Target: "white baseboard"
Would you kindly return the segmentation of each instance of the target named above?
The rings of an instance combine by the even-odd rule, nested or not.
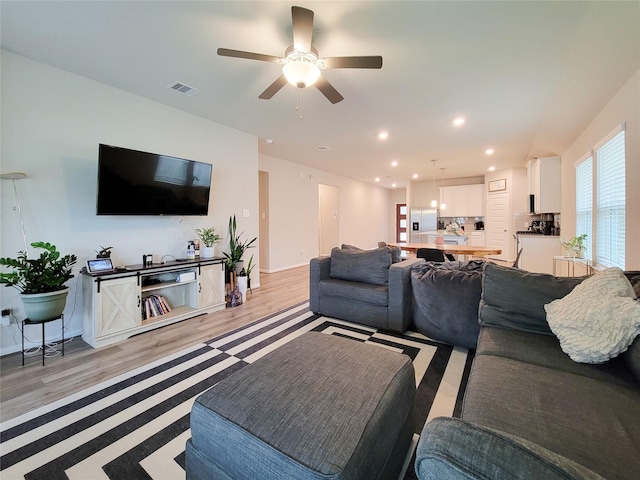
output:
[[[8,346],[0,349],[0,356],[4,356],[10,354],[20,352],[21,346],[21,332],[17,324],[13,323],[9,327],[4,328],[11,328],[15,325],[15,330],[17,336],[18,342],[17,344]],[[40,338],[40,332],[33,334],[34,338],[37,334],[39,340],[35,342],[30,342],[25,337],[25,349],[40,347],[42,346]],[[74,337],[81,337],[82,333],[82,330],[71,331],[65,332],[65,342]],[[60,333],[51,335],[45,338],[45,343],[56,342],[60,341],[61,339]]]
[[[285,267],[274,269],[260,269],[261,274],[262,273],[275,273],[305,266],[306,266],[310,263],[307,262],[296,265],[293,265]]]

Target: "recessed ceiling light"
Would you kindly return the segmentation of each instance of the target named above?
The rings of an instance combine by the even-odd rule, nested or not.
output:
[[[380,177],[376,177],[375,180],[375,182],[380,182],[381,178],[380,180]]]
[[[393,167],[397,167],[398,165],[398,161],[395,160],[391,162],[391,166]]]
[[[390,186],[392,186],[392,188],[396,188],[396,183],[394,183]]]
[[[465,122],[466,121],[464,117],[457,117],[452,122],[454,126],[462,126]]]
[[[266,138],[268,139],[265,139],[265,142],[268,144],[273,144],[274,140],[270,138]]]
[[[494,166],[490,166],[488,170],[492,172],[495,171],[495,167]]]
[[[332,148],[327,146],[321,145],[316,147],[316,150],[321,151],[326,151],[331,149]]]
[[[382,131],[378,134],[378,138],[381,140],[387,140],[389,135],[387,131]]]
[[[485,152],[486,155],[493,155],[495,151],[493,148],[488,148]]]
[[[418,174],[416,173],[417,174],[413,174],[412,177],[413,179],[417,179],[418,178]]]

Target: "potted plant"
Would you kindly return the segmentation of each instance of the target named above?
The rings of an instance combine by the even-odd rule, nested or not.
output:
[[[110,258],[111,254],[111,249],[114,247],[108,246],[110,247],[106,247],[100,246],[100,250],[95,251],[96,253],[96,258]]]
[[[562,246],[566,251],[568,256],[579,258],[583,258],[586,247],[585,243],[586,243],[587,234],[581,234],[580,236],[574,237],[567,241],[564,237],[560,239]]]
[[[226,258],[226,262],[229,269],[235,269],[238,273],[243,267],[242,258],[246,249],[251,248],[257,239],[257,236],[247,242],[240,239],[242,233],[237,234],[237,228],[236,217],[234,214],[229,221],[229,233],[230,237],[229,244],[229,252],[222,252]]]
[[[208,228],[203,228],[195,229],[195,232],[198,236],[204,245],[204,246],[201,250],[201,258],[213,258],[214,254],[214,245],[220,242],[221,236],[215,233],[215,227],[210,227]]]
[[[251,287],[251,273],[255,265],[253,262],[254,256],[255,255],[251,255],[246,267],[245,270],[247,277],[247,288],[250,289]]]
[[[26,315],[31,321],[41,321],[60,316],[64,309],[69,288],[64,285],[69,279],[73,278],[72,269],[77,260],[77,256],[70,254],[63,257],[53,244],[46,242],[34,242],[30,246],[44,250],[39,257],[32,259],[27,258],[27,253],[23,251],[18,252],[17,258],[0,258],[0,265],[11,267],[15,271],[8,273],[0,273],[0,283],[14,287],[20,291]]]

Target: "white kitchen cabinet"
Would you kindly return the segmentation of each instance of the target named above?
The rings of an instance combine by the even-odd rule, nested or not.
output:
[[[173,323],[205,313],[213,312],[225,308],[225,296],[224,265],[220,259],[186,262],[178,262],[171,265],[159,265],[146,268],[130,268],[110,274],[94,275],[83,273],[82,278],[84,311],[82,340],[95,348],[111,344],[125,339],[133,335]]]
[[[518,235],[522,252],[520,259],[520,268],[523,270],[536,273],[544,273],[553,274],[554,268],[554,256],[562,255],[562,248],[558,236],[526,234],[524,235]]]
[[[547,157],[528,161],[528,171],[529,193],[534,195],[534,209],[535,213],[559,213],[561,210],[561,161],[560,157]]]
[[[478,231],[473,231],[467,234],[467,244],[471,246],[476,246],[485,247],[485,231],[476,230]]]
[[[485,193],[484,192],[484,184],[477,184],[475,185],[469,185],[466,187],[467,195],[467,217],[483,217],[485,213],[484,204]]]
[[[445,203],[446,208],[440,212],[440,215],[446,217],[479,217],[484,216],[484,184],[478,184],[474,185],[468,185],[440,187],[440,204]]]

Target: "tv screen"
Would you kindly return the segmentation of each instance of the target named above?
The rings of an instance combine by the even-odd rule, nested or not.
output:
[[[208,211],[212,165],[206,163],[101,144],[99,148],[97,197],[97,215],[207,215]]]

